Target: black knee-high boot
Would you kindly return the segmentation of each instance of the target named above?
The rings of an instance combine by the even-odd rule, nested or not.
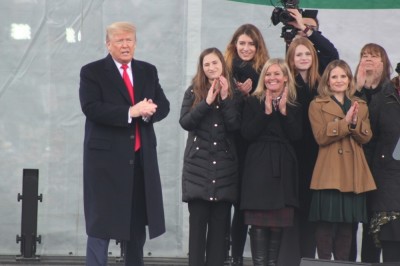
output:
[[[267,248],[269,236],[268,237],[269,230],[266,228],[252,226],[249,231],[250,237],[250,244],[253,263],[253,266],[264,266],[266,265],[267,257]]]
[[[268,251],[267,266],[276,266],[277,264],[279,253],[281,243],[282,233],[282,229],[280,228],[272,228],[274,229],[270,229],[270,235],[268,247]]]

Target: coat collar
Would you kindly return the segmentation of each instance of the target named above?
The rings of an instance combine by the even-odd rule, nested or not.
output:
[[[105,68],[106,74],[113,81],[115,85],[117,90],[123,95],[130,105],[132,104],[127,90],[125,84],[117,67],[113,59],[109,53],[105,59]],[[132,59],[131,63],[132,75],[134,81],[135,103],[139,102],[141,98],[141,88],[143,88],[143,77],[143,71],[142,67],[138,64],[136,60]]]
[[[315,100],[316,102],[321,104],[322,106],[322,110],[325,112],[341,118],[344,118],[345,116],[341,109],[338,105],[331,97],[327,96],[323,97],[317,97]]]

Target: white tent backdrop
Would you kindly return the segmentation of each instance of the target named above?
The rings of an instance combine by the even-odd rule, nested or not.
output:
[[[0,254],[19,254],[19,244],[15,243],[16,235],[20,234],[21,202],[17,202],[17,194],[22,192],[22,169],[27,168],[39,169],[39,193],[43,193],[43,202],[39,202],[38,215],[38,233],[42,238],[42,243],[37,246],[37,255],[85,255],[85,236],[82,193],[82,148],[84,128],[84,117],[81,111],[78,96],[79,72],[82,65],[105,56],[105,27],[115,21],[127,20],[136,23],[138,44],[135,57],[155,64],[158,68],[161,84],[171,103],[171,111],[168,117],[156,125],[158,137],[158,148],[166,214],[167,233],[154,240],[146,241],[145,256],[168,257],[183,257],[187,255],[188,227],[187,205],[181,202],[181,172],[183,152],[186,134],[178,124],[179,114],[183,93],[195,72],[198,56],[203,49],[214,46],[224,50],[235,29],[243,23],[252,23],[259,27],[263,34],[272,57],[283,57],[285,52],[283,39],[279,38],[282,25],[274,26],[270,23],[271,7],[240,3],[223,0],[46,0],[9,0],[0,2],[0,210]],[[400,60],[399,10],[320,10],[318,15],[322,31],[337,47],[342,58],[355,68],[361,47],[367,42],[376,42],[385,47],[394,67]],[[119,249],[111,243],[111,253],[119,255]]]

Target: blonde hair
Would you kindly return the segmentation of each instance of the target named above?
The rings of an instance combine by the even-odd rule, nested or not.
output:
[[[296,105],[296,99],[297,95],[293,76],[291,73],[289,68],[284,59],[278,58],[272,58],[267,61],[263,67],[260,76],[255,92],[252,94],[255,96],[262,102],[265,98],[266,88],[264,82],[264,78],[269,68],[273,65],[278,65],[282,71],[284,77],[287,77],[287,81],[286,85],[288,89],[287,103],[290,105]]]
[[[311,90],[315,88],[319,81],[320,77],[318,70],[319,68],[319,63],[316,51],[312,42],[308,38],[302,37],[298,37],[293,40],[289,46],[286,56],[286,61],[293,76],[296,76],[298,73],[297,69],[296,69],[294,61],[296,48],[301,45],[303,45],[311,52],[312,62],[310,68],[307,72],[307,80],[304,81],[308,83]]]
[[[346,97],[350,99],[353,95],[355,91],[355,89],[354,78],[351,70],[349,66],[345,61],[338,59],[329,63],[324,72],[321,78],[318,88],[318,93],[320,97],[332,96],[333,94],[331,88],[330,90],[329,82],[330,74],[333,69],[337,67],[342,68],[349,80],[349,85],[345,93]]]
[[[109,25],[106,29],[106,42],[109,42],[112,37],[116,32],[121,32],[119,31],[133,33],[135,39],[136,41],[136,29],[135,25],[129,22],[126,22],[123,21],[119,22],[115,22]]]

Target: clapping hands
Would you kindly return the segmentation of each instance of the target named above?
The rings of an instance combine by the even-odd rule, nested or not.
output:
[[[228,92],[229,86],[228,82],[226,78],[222,76],[218,77],[220,78],[214,79],[214,80],[208,92],[206,99],[207,104],[210,105],[214,102],[217,97],[218,94],[220,94],[222,100],[225,100],[228,96]]]

